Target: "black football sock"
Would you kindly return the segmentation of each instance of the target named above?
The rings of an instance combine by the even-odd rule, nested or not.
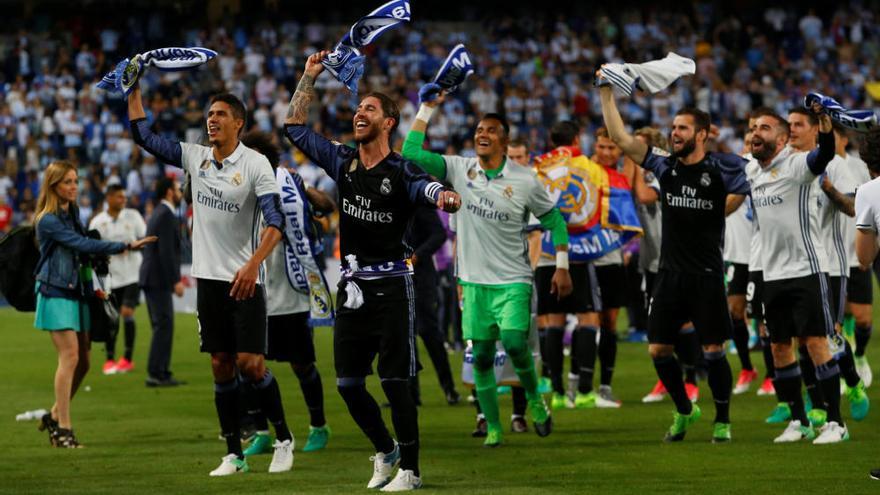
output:
[[[239,425],[239,416],[240,414],[238,400],[239,394],[238,390],[239,384],[237,378],[227,382],[214,384],[214,390],[215,406],[217,411],[221,429],[221,434],[225,439],[227,446],[227,454],[236,454],[240,459],[244,457],[242,452]]]
[[[513,415],[523,416],[526,414],[527,402],[526,394],[524,388],[519,386],[512,386],[511,389],[513,408]]]
[[[710,352],[703,353],[707,363],[708,373],[707,381],[712,393],[715,404],[716,412],[715,423],[730,423],[729,408],[733,382],[732,372],[724,351]]]
[[[300,385],[310,416],[310,425],[314,427],[320,427],[325,425],[326,421],[324,412],[323,389],[320,373],[313,363],[304,369],[297,368],[293,369],[299,381]]]
[[[855,353],[854,353],[856,357],[863,357],[866,351],[866,347],[871,337],[872,331],[872,325],[862,326],[857,325],[855,329],[855,340],[856,344]]]
[[[779,402],[785,403],[790,407],[792,420],[800,420],[802,427],[809,424],[805,411],[803,398],[801,394],[801,387],[802,377],[801,371],[797,361],[789,365],[775,370],[774,385]]]
[[[279,387],[277,381],[271,371],[267,368],[264,376],[260,381],[252,384],[259,397],[260,403],[260,407],[269,423],[271,423],[275,431],[276,439],[282,442],[293,438],[286,423]]]
[[[542,363],[541,370],[539,377],[545,377],[549,378],[550,376],[549,368],[547,362],[546,339],[546,328],[538,328],[539,345],[539,349]]]
[[[382,380],[382,387],[391,405],[391,416],[400,449],[401,458],[400,469],[412,470],[416,476],[420,476],[419,467],[419,442],[417,408],[410,392],[407,380]]]
[[[749,332],[745,321],[741,319],[733,319],[733,339],[736,346],[737,354],[741,363],[741,367],[743,370],[752,371],[753,367],[750,357],[749,348]]]
[[[577,347],[575,350],[578,356],[579,376],[577,391],[582,394],[586,394],[592,391],[593,387],[594,368],[597,355],[597,345],[596,338],[598,329],[594,326],[579,326],[574,330],[578,337],[576,341]]]
[[[836,422],[843,426],[840,410],[840,370],[834,357],[827,362],[816,366],[816,377],[826,399],[827,409],[827,420]]]
[[[766,371],[765,376],[767,378],[773,379],[775,375],[775,368],[772,353],[771,342],[770,337],[766,336],[760,337],[762,345],[762,353]]]
[[[675,353],[685,374],[685,382],[695,385],[697,383],[696,372],[696,367],[697,357],[701,351],[698,336],[694,327],[690,325],[680,329],[678,342],[675,345]]]
[[[686,415],[692,413],[692,404],[689,399],[685,390],[681,367],[674,356],[663,356],[652,359],[659,378],[664,385],[675,405],[678,412]]]
[[[818,409],[826,409],[825,399],[821,389],[818,385],[818,380],[816,377],[816,370],[812,360],[809,355],[806,346],[800,346],[798,352],[800,357],[799,361],[802,374],[802,379],[813,408]]]
[[[856,370],[852,347],[850,345],[848,340],[844,339],[845,349],[844,354],[838,357],[839,371],[845,382],[848,387],[855,387],[861,380]]]
[[[124,343],[125,347],[124,352],[124,356],[126,360],[130,361],[132,360],[136,331],[135,321],[133,317],[124,318]]]
[[[346,404],[351,416],[371,442],[377,452],[388,454],[394,450],[394,443],[383,421],[379,407],[372,395],[367,391],[364,378],[337,378],[338,390]],[[411,398],[408,390],[404,387],[407,396]]]
[[[245,412],[241,416],[240,427],[245,429],[247,424],[253,424],[254,428],[259,432],[267,432],[269,428],[266,417],[261,408],[259,394],[254,387],[248,386],[242,386],[238,388],[239,392],[239,408]]]
[[[552,387],[555,393],[563,395],[565,391],[563,376],[563,357],[564,359],[563,346],[564,328],[560,327],[547,327],[545,330],[545,344],[547,359],[547,363],[550,373]]]
[[[610,386],[616,362],[618,341],[616,333],[609,329],[602,328],[600,331],[600,339],[598,349],[598,354],[600,365],[600,384],[604,386]],[[581,367],[584,364],[579,363]]]

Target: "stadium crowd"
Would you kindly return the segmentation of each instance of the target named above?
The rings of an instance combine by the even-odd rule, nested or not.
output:
[[[602,123],[597,93],[591,90],[594,69],[606,61],[657,59],[670,50],[697,61],[697,73],[658,95],[640,95],[620,107],[624,120],[635,128],[649,124],[665,131],[675,111],[689,104],[710,112],[719,128],[718,140],[730,151],[741,150],[745,121],[752,108],[767,107],[782,113],[798,105],[809,90],[835,95],[848,108],[877,107],[865,85],[880,78],[875,61],[880,53],[880,32],[872,8],[860,2],[844,3],[817,13],[811,9],[747,8],[730,17],[723,7],[706,2],[687,5],[683,13],[652,8],[634,9],[611,15],[574,12],[564,15],[499,16],[484,20],[464,8],[443,13],[454,19],[471,18],[454,24],[418,21],[391,32],[366,50],[369,59],[362,89],[380,89],[397,98],[402,112],[395,145],[398,149],[417,111],[418,87],[435,73],[453,43],[465,41],[478,66],[477,77],[449,99],[428,130],[427,141],[431,150],[474,156],[470,133],[478,116],[496,111],[508,117],[515,135],[526,139],[533,154],[549,149],[548,132],[554,121],[572,120],[580,124],[582,147],[591,148],[594,129]],[[153,71],[141,81],[149,97],[146,106],[148,120],[158,134],[194,142],[204,138],[203,119],[208,97],[225,88],[247,103],[249,126],[278,134],[306,55],[334,40],[347,26],[299,20],[286,12],[245,22],[227,15],[212,29],[187,28],[174,13],[153,12],[119,21],[100,16],[60,18],[35,16],[15,34],[0,35],[0,52],[4,61],[0,71],[0,233],[32,221],[41,173],[54,158],[68,158],[79,166],[83,183],[79,204],[83,222],[100,211],[106,186],[122,183],[133,207],[148,215],[155,201],[153,185],[165,171],[163,164],[134,145],[125,115],[124,99],[94,88],[101,76],[123,57],[153,46],[202,45],[219,51],[218,61],[186,77]],[[317,130],[351,141],[352,95],[334,79],[325,75],[316,82],[323,103],[311,120]],[[332,182],[303,155],[278,138],[285,151],[281,162],[296,167],[308,183],[332,192]]]

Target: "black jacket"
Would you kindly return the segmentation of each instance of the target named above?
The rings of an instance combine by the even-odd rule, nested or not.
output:
[[[145,245],[143,252],[143,260],[139,274],[139,283],[141,287],[157,290],[173,290],[174,285],[180,280],[181,249],[180,244],[180,223],[175,213],[166,205],[160,202],[155,208],[147,223],[146,236],[158,236],[157,242]]]
[[[407,244],[413,249],[413,253],[417,259],[414,269],[416,279],[437,276],[432,256],[443,244],[446,240],[446,232],[434,207],[424,206],[419,206],[414,213],[406,238]]]

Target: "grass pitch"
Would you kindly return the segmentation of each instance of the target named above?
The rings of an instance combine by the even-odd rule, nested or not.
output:
[[[143,305],[137,312],[138,334],[132,374],[102,376],[103,344],[93,346],[92,369],[72,407],[73,426],[86,448],[77,450],[50,449],[46,434],[37,431],[35,422],[15,422],[17,412],[51,406],[55,354],[48,336],[32,327],[33,315],[0,309],[0,325],[4,341],[0,351],[0,438],[3,442],[0,466],[0,494],[72,494],[367,493],[365,486],[371,474],[371,447],[351,419],[335,389],[329,328],[316,331],[319,366],[324,383],[327,418],[333,432],[327,450],[311,453],[297,452],[292,473],[268,475],[269,455],[249,459],[251,473],[219,479],[207,477],[225,452],[214,408],[209,359],[198,352],[195,318],[190,315],[177,314],[172,367],[176,376],[189,384],[175,389],[147,389],[144,384],[150,330]],[[775,400],[750,393],[732,398],[733,442],[727,445],[710,444],[713,409],[707,385],[701,384],[702,419],[692,428],[683,444],[666,445],[660,440],[671,421],[672,402],[644,405],[639,400],[657,380],[644,345],[621,343],[613,386],[624,406],[619,410],[555,411],[552,436],[506,433],[503,448],[487,450],[469,434],[474,425],[474,409],[464,402],[456,407],[446,406],[425,352],[420,353],[428,368],[422,373],[424,407],[420,408],[421,464],[425,493],[641,493],[831,493],[838,494],[877,493],[880,482],[868,480],[867,471],[880,465],[880,384],[868,390],[875,407],[864,422],[848,421],[852,439],[842,445],[814,446],[807,443],[777,446],[771,441],[785,426],[763,423]],[[272,365],[282,390],[288,421],[301,449],[308,431],[308,418],[297,380],[287,367]],[[375,377],[368,384],[380,402],[383,397]],[[460,373],[461,354],[451,355],[453,371]],[[510,398],[501,396],[503,418],[510,412]],[[758,371],[764,371],[760,353],[751,354]],[[735,377],[739,370],[738,357],[730,355]],[[874,364],[880,363],[880,352],[868,352]],[[848,419],[848,403],[843,399],[844,416]]]

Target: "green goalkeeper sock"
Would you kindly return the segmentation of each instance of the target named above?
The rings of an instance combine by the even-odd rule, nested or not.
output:
[[[496,345],[494,341],[474,341],[474,385],[482,412],[487,422],[487,425],[496,429],[500,429],[500,417],[494,366]]]
[[[533,358],[528,345],[528,331],[506,330],[501,332],[501,339],[506,352],[511,360],[515,371],[525,392],[527,399],[531,401],[542,398],[538,392],[538,378],[535,370]]]
[[[854,339],[856,324],[854,315],[846,315],[844,321],[843,325],[844,335],[849,341]]]

